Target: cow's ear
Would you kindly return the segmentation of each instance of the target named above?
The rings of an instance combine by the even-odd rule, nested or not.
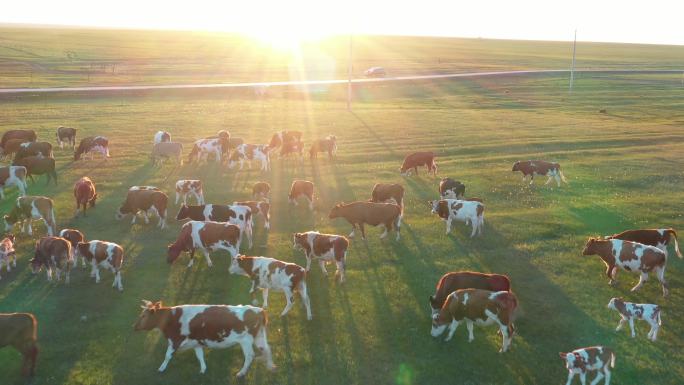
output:
[[[141,308],[145,309],[149,308],[152,304],[152,302],[148,300],[142,299],[143,305],[141,305]]]
[[[154,303],[154,308],[156,309],[160,309],[162,306],[162,302],[160,301],[156,301],[158,302]]]
[[[559,354],[560,358],[565,359],[567,355],[567,353],[561,352]]]

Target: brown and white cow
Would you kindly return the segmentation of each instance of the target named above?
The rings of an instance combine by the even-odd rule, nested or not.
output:
[[[74,195],[76,202],[76,208],[75,215],[78,215],[81,205],[83,208],[83,213],[85,217],[86,215],[87,206],[94,207],[98,196],[96,192],[95,185],[89,177],[83,177],[77,181],[74,186]]]
[[[175,204],[178,204],[180,198],[182,198],[183,204],[187,204],[187,195],[192,194],[195,198],[198,205],[204,205],[203,185],[201,180],[177,180],[175,187],[176,195],[176,199]]]
[[[615,330],[618,331],[624,327],[624,324],[628,322],[630,326],[632,339],[636,336],[634,325],[634,319],[640,319],[646,321],[651,327],[647,337],[652,341],[656,341],[659,328],[661,324],[661,311],[659,306],[654,304],[643,304],[628,302],[625,301],[621,298],[612,298],[609,302],[607,306],[610,309],[618,311],[621,318],[618,325]]]
[[[452,221],[457,220],[465,223],[466,225],[471,224],[472,226],[471,238],[478,234],[482,235],[484,224],[484,206],[481,202],[451,199],[443,199],[441,200],[429,201],[433,214],[437,214],[440,218],[446,222],[446,234],[451,233],[451,225]]]
[[[94,157],[94,153],[97,152],[101,153],[105,161],[110,157],[109,148],[109,142],[107,138],[103,136],[92,136],[81,139],[79,146],[76,150],[74,154],[74,160],[76,161],[81,159],[84,154],[90,154],[91,161]]]
[[[545,184],[546,185],[550,183],[554,178],[556,181],[559,188],[562,181],[566,183],[568,182],[562,172],[558,163],[538,160],[529,160],[527,161],[518,161],[513,165],[512,172],[519,171],[523,174],[523,181],[526,181],[527,175],[531,176],[530,180],[530,184],[532,184],[535,175],[548,176],[548,179]]]
[[[9,214],[4,216],[5,227],[5,231],[10,231],[14,224],[19,223],[22,227],[22,231],[32,235],[32,226],[31,221],[35,219],[39,219],[44,221],[46,225],[48,235],[53,236],[56,231],[56,223],[52,199],[42,196],[25,196],[17,198],[16,202]],[[26,226],[28,226],[28,231],[25,230]]]
[[[336,156],[337,151],[336,136],[332,135],[328,135],[325,139],[320,139],[313,142],[310,149],[310,159],[316,159],[318,152],[327,152],[328,154],[329,160],[333,160]]]
[[[166,222],[168,199],[167,195],[157,189],[134,189],[132,188],[128,191],[126,199],[115,215],[116,220],[121,220],[126,214],[133,214],[132,225],[136,222],[138,212],[142,212],[145,223],[149,223],[148,215],[153,213],[159,217],[159,221],[158,226],[162,229],[166,227]]]
[[[183,147],[182,143],[174,142],[162,142],[154,145],[152,151],[151,156],[152,162],[154,166],[162,164],[163,160],[170,158],[175,158],[177,164],[181,166],[183,165],[183,161],[182,157]]]
[[[0,348],[7,346],[12,346],[23,355],[22,374],[25,376],[33,376],[35,372],[36,363],[39,350],[37,344],[37,321],[35,316],[30,313],[0,313]],[[3,376],[7,376],[6,372]]]
[[[16,253],[14,245],[15,238],[13,234],[9,234],[0,241],[0,271],[1,273],[3,263],[5,264],[8,274],[11,270],[10,261],[12,258],[12,266],[16,268]]]
[[[206,365],[204,358],[204,348],[224,349],[237,344],[241,346],[245,359],[242,369],[237,373],[237,377],[243,377],[247,372],[255,356],[254,346],[260,355],[264,357],[266,366],[270,371],[276,368],[272,360],[271,350],[267,340],[267,327],[268,319],[266,311],[260,308],[247,305],[232,306],[228,305],[184,305],[172,307],[164,307],[161,301],[154,303],[144,300],[143,310],[134,326],[135,331],[159,329],[163,334],[168,343],[165,358],[158,371],[163,372],[176,351],[182,351],[193,349],[200,364],[200,373],[205,373]]]
[[[184,224],[175,242],[168,245],[167,257],[167,261],[170,265],[179,257],[181,252],[185,251],[190,253],[190,260],[188,267],[192,266],[194,262],[194,254],[196,249],[200,249],[204,254],[206,260],[209,267],[213,265],[208,252],[219,250],[226,250],[233,257],[238,254],[239,248],[240,230],[238,226],[224,222],[202,221],[191,221]]]
[[[339,278],[342,284],[345,280],[345,275],[346,255],[349,245],[348,239],[344,236],[328,234],[322,234],[316,231],[310,231],[302,233],[295,233],[293,237],[293,247],[304,251],[307,263],[306,268],[306,272],[310,271],[310,268],[312,259],[318,259],[321,270],[326,277],[328,273],[325,265],[333,261],[336,263],[337,269],[335,276]]]
[[[74,229],[70,229],[66,228],[68,229],[63,229],[59,232],[59,236],[67,240],[71,245],[71,249],[74,268],[76,266],[78,257],[77,248],[78,244],[85,241],[85,236],[81,231]],[[81,262],[82,260],[82,265],[85,269],[86,264],[85,259],[82,255]]]
[[[284,142],[280,148],[279,158],[283,158],[293,154],[295,155],[297,160],[301,161],[303,157],[304,143],[301,141],[292,141],[288,142]]]
[[[677,239],[677,235],[674,229],[668,228],[669,229],[662,228],[660,229],[649,229],[627,230],[620,233],[605,237],[605,239],[618,239],[640,243],[647,245],[654,246],[664,251],[668,255],[667,246],[673,241],[674,245],[674,249],[677,255],[682,259],[682,254],[679,249]]]
[[[270,159],[269,157],[270,147],[266,145],[242,144],[237,146],[235,150],[232,153],[229,159],[228,166],[231,170],[236,167],[239,161],[240,166],[239,170],[243,170],[244,162],[247,161],[248,166],[251,170],[251,162],[254,160],[258,160],[261,166],[260,171],[270,171]]]
[[[293,305],[295,290],[299,293],[306,309],[308,321],[312,319],[310,303],[307,290],[306,279],[306,272],[304,268],[298,265],[266,257],[256,257],[240,255],[232,258],[229,270],[230,274],[236,274],[248,276],[252,282],[250,293],[253,298],[253,304],[256,305],[257,301],[255,297],[257,288],[262,289],[263,303],[265,309],[268,305],[268,296],[269,290],[280,291],[284,292],[287,304],[281,314],[281,318],[289,312]]]
[[[65,238],[50,236],[40,238],[36,243],[34,256],[30,261],[30,265],[33,273],[36,274],[44,267],[46,268],[48,281],[52,281],[53,269],[56,274],[57,281],[61,280],[61,272],[65,271],[65,283],[69,285],[70,279],[70,271],[72,264],[72,256],[71,245]]]
[[[27,142],[32,142],[36,140],[37,136],[34,130],[16,129],[14,130],[9,130],[3,133],[2,137],[0,140],[0,147],[4,147],[8,140],[13,139],[21,139]]]
[[[642,287],[648,278],[648,274],[653,271],[656,275],[661,284],[664,296],[668,296],[668,288],[664,276],[667,260],[666,254],[661,250],[655,247],[633,242],[616,239],[607,240],[598,238],[589,238],[581,255],[598,255],[607,267],[606,274],[610,279],[610,285],[616,284],[617,266],[627,271],[641,273],[639,283],[630,290],[635,291]]]
[[[123,287],[121,277],[121,268],[123,264],[124,256],[124,252],[122,247],[116,243],[97,240],[92,240],[88,242],[79,242],[77,246],[77,254],[90,263],[92,267],[91,276],[95,278],[96,283],[100,283],[99,267],[110,270],[114,275],[114,279],[112,287],[116,287],[119,291],[123,291]]]
[[[222,138],[213,138],[211,139],[200,139],[195,141],[187,162],[192,163],[195,161],[198,163],[206,163],[209,155],[214,154],[217,163],[221,163],[223,155],[228,153],[229,149],[228,139]]]
[[[77,130],[76,128],[60,126],[57,130],[56,135],[56,139],[57,143],[60,147],[60,149],[63,149],[64,145],[69,145],[73,148],[75,148],[75,142],[76,138]]]
[[[390,203],[378,203],[361,201],[347,204],[338,204],[332,208],[329,214],[330,219],[341,217],[347,220],[352,226],[352,231],[349,235],[350,239],[354,237],[357,226],[361,229],[362,239],[365,239],[365,224],[373,226],[384,226],[384,231],[380,238],[385,238],[393,228],[396,230],[396,240],[400,240],[400,229],[402,218],[401,206]]]
[[[20,197],[26,195],[27,182],[26,184],[27,169],[23,166],[5,166],[0,168],[0,199],[4,200],[5,196],[4,191],[5,187],[14,185],[18,188]]]
[[[500,291],[496,292],[479,289],[461,289],[449,294],[443,306],[438,313],[432,316],[432,326],[431,335],[438,338],[448,327],[449,331],[446,341],[450,340],[461,322],[465,321],[469,335],[469,342],[474,341],[473,330],[473,324],[485,326],[494,324],[498,326],[503,340],[500,352],[505,352],[509,349],[515,330],[514,322],[518,301],[515,295],[508,291]]]
[[[253,185],[252,192],[252,198],[255,200],[260,200],[269,201],[269,196],[271,188],[269,183],[265,182],[257,182]]]
[[[157,131],[154,136],[153,144],[163,143],[167,142],[171,142],[171,136],[169,132],[165,131]]]
[[[21,144],[18,150],[15,155],[14,161],[31,156],[44,157],[53,158],[53,153],[52,144],[48,142],[39,142],[26,142]]]
[[[270,229],[270,203],[266,201],[237,201],[233,202],[233,206],[246,206],[250,208],[251,214],[252,222],[253,224],[258,213],[264,218],[264,229]]]
[[[465,192],[466,188],[464,184],[451,178],[442,178],[439,184],[439,189],[441,199],[463,199]]]
[[[488,274],[476,272],[464,271],[457,271],[444,274],[437,283],[435,294],[429,297],[429,300],[433,315],[437,313],[443,306],[448,295],[459,289],[478,289],[494,291],[511,291],[510,280],[506,275],[494,274]]]
[[[565,361],[566,367],[569,371],[566,385],[570,385],[575,375],[579,374],[582,385],[586,385],[586,376],[588,371],[598,371],[597,375],[591,384],[595,385],[605,376],[605,385],[609,385],[611,377],[611,370],[615,365],[615,354],[611,349],[603,346],[594,346],[592,347],[580,348],[567,353],[563,352],[559,353],[560,357]]]
[[[436,176],[437,168],[435,161],[435,154],[432,152],[416,152],[406,156],[400,169],[400,173],[405,176],[410,176],[410,170],[413,169],[418,176],[418,166],[426,166],[428,174],[433,173],[434,176]]]
[[[175,220],[180,220],[189,219],[199,221],[206,221],[225,222],[239,226],[241,236],[238,242],[238,251],[241,246],[242,234],[246,235],[249,243],[249,248],[253,248],[253,240],[252,213],[250,207],[239,205],[216,205],[212,204],[200,205],[187,205],[183,204],[180,208]]]
[[[371,196],[371,202],[382,203],[394,203],[398,205],[403,208],[403,199],[405,190],[402,185],[398,184],[390,183],[376,183],[373,188]]]
[[[22,148],[21,145],[28,142],[24,139],[10,139],[5,143],[4,147],[0,147],[0,157],[4,159],[10,159]]]
[[[302,142],[302,132],[298,131],[289,131],[285,130],[276,133],[272,136],[271,140],[268,146],[270,148],[275,149],[281,146],[286,143],[297,142]]]
[[[314,183],[309,181],[303,180],[296,180],[292,182],[290,191],[288,196],[288,200],[289,204],[293,205],[298,206],[297,200],[303,197],[307,200],[309,209],[312,210],[314,209],[313,203],[314,201]]]
[[[57,176],[55,166],[55,158],[48,158],[41,156],[29,156],[13,161],[12,165],[15,166],[24,167],[26,171],[26,175],[35,183],[33,175],[41,175],[45,174],[47,178],[46,184],[48,184],[52,178],[56,186],[57,184]]]

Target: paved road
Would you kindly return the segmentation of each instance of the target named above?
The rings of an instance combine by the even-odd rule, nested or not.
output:
[[[291,81],[263,82],[225,83],[201,84],[146,85],[116,86],[70,87],[40,88],[0,88],[0,94],[23,94],[28,93],[32,94],[45,93],[74,92],[100,92],[123,91],[183,89],[224,88],[257,87],[290,86],[346,84],[349,80],[343,79],[328,80]],[[494,76],[553,74],[569,73],[569,70],[521,70],[519,71],[504,71],[457,73],[449,74],[424,75],[361,79],[352,79],[352,83],[366,83],[423,80],[457,78]],[[623,74],[627,73],[640,74],[665,74],[669,73],[676,74],[684,74],[684,70],[577,70],[576,73],[590,73]]]

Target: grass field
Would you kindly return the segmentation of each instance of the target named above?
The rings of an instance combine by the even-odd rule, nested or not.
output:
[[[600,258],[580,256],[586,237],[642,227],[683,227],[684,173],[684,90],[679,76],[581,76],[572,95],[566,94],[567,79],[552,76],[491,78],[357,88],[354,112],[348,114],[336,88],[307,98],[294,92],[276,92],[261,101],[239,93],[152,93],[128,95],[7,98],[0,105],[0,129],[35,128],[41,139],[52,141],[58,124],[79,127],[79,137],[98,133],[110,137],[112,160],[73,162],[71,151],[57,151],[59,186],[45,186],[43,177],[29,187],[29,194],[54,197],[59,227],[80,227],[88,237],[121,243],[126,251],[122,294],[113,289],[109,272],[97,286],[84,269],[74,271],[70,285],[47,283],[44,272],[34,277],[27,267],[34,239],[20,235],[19,268],[3,275],[0,284],[0,312],[31,311],[38,317],[41,354],[33,384],[232,384],[243,359],[239,348],[207,352],[208,373],[200,375],[197,361],[191,352],[176,355],[163,375],[156,372],[167,346],[160,333],[132,331],[141,299],[161,300],[170,305],[189,303],[249,303],[249,279],[228,274],[228,255],[216,252],[211,270],[203,261],[186,270],[187,256],[171,267],[165,261],[166,245],[175,239],[181,224],[173,220],[178,206],[169,207],[169,230],[113,219],[129,185],[154,184],[171,194],[174,181],[194,176],[204,180],[207,202],[228,203],[248,197],[253,182],[266,179],[273,187],[272,230],[266,234],[258,221],[254,248],[245,254],[269,256],[304,264],[304,257],[291,249],[291,233],[311,229],[346,234],[351,230],[344,221],[327,219],[328,209],[337,202],[367,199],[375,182],[402,182],[407,191],[402,241],[379,240],[379,229],[370,229],[367,243],[355,238],[348,256],[347,284],[339,285],[313,265],[308,280],[314,319],[308,323],[299,300],[285,320],[277,317],[285,302],[280,293],[271,293],[269,339],[279,371],[269,374],[260,362],[254,362],[245,383],[296,384],[561,384],[567,373],[557,352],[595,344],[611,346],[617,353],[615,384],[681,384],[684,380],[684,309],[684,262],[671,254],[666,274],[672,294],[665,300],[654,278],[636,295],[628,292],[639,277],[621,271],[617,288],[609,287]],[[274,162],[272,173],[226,171],[215,165],[152,168],[148,156],[154,131],[169,130],[175,139],[185,143],[223,129],[258,144],[280,129],[304,130],[306,141],[332,133],[339,137],[339,161]],[[449,343],[431,337],[428,298],[442,273],[464,269],[508,274],[522,307],[511,352],[499,355],[500,339],[493,328],[475,329],[475,341],[468,344],[464,326]],[[445,237],[443,222],[429,213],[425,200],[436,198],[438,180],[424,175],[402,178],[397,171],[404,154],[416,150],[434,150],[438,155],[439,173],[465,182],[468,195],[482,197],[487,204],[484,236],[472,240],[463,224]],[[614,295],[638,302],[655,302],[663,307],[663,325],[657,343],[646,342],[646,326],[639,322],[637,340],[613,331],[619,316],[605,307]],[[540,158],[559,161],[571,183],[561,188],[525,185],[510,169],[514,160]],[[85,174],[96,182],[100,199],[87,218],[73,216],[72,183]],[[318,196],[315,213],[287,207],[287,189],[294,178],[314,180]],[[2,383],[20,384],[20,355],[9,349],[1,349]],[[0,207],[6,213],[16,194],[13,189]]]

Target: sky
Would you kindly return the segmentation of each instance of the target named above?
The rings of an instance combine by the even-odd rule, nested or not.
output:
[[[184,0],[117,0],[109,1],[77,0],[10,0],[4,3],[0,15],[0,23],[23,23],[107,27],[222,31],[243,33],[267,40],[311,39],[334,34],[349,34],[419,35],[542,40],[572,40],[576,28],[579,41],[596,41],[684,45],[684,0],[653,0],[645,1],[623,0],[582,0],[568,1],[546,0],[422,0],[418,1],[396,0],[349,0],[343,1],[315,0]]]

